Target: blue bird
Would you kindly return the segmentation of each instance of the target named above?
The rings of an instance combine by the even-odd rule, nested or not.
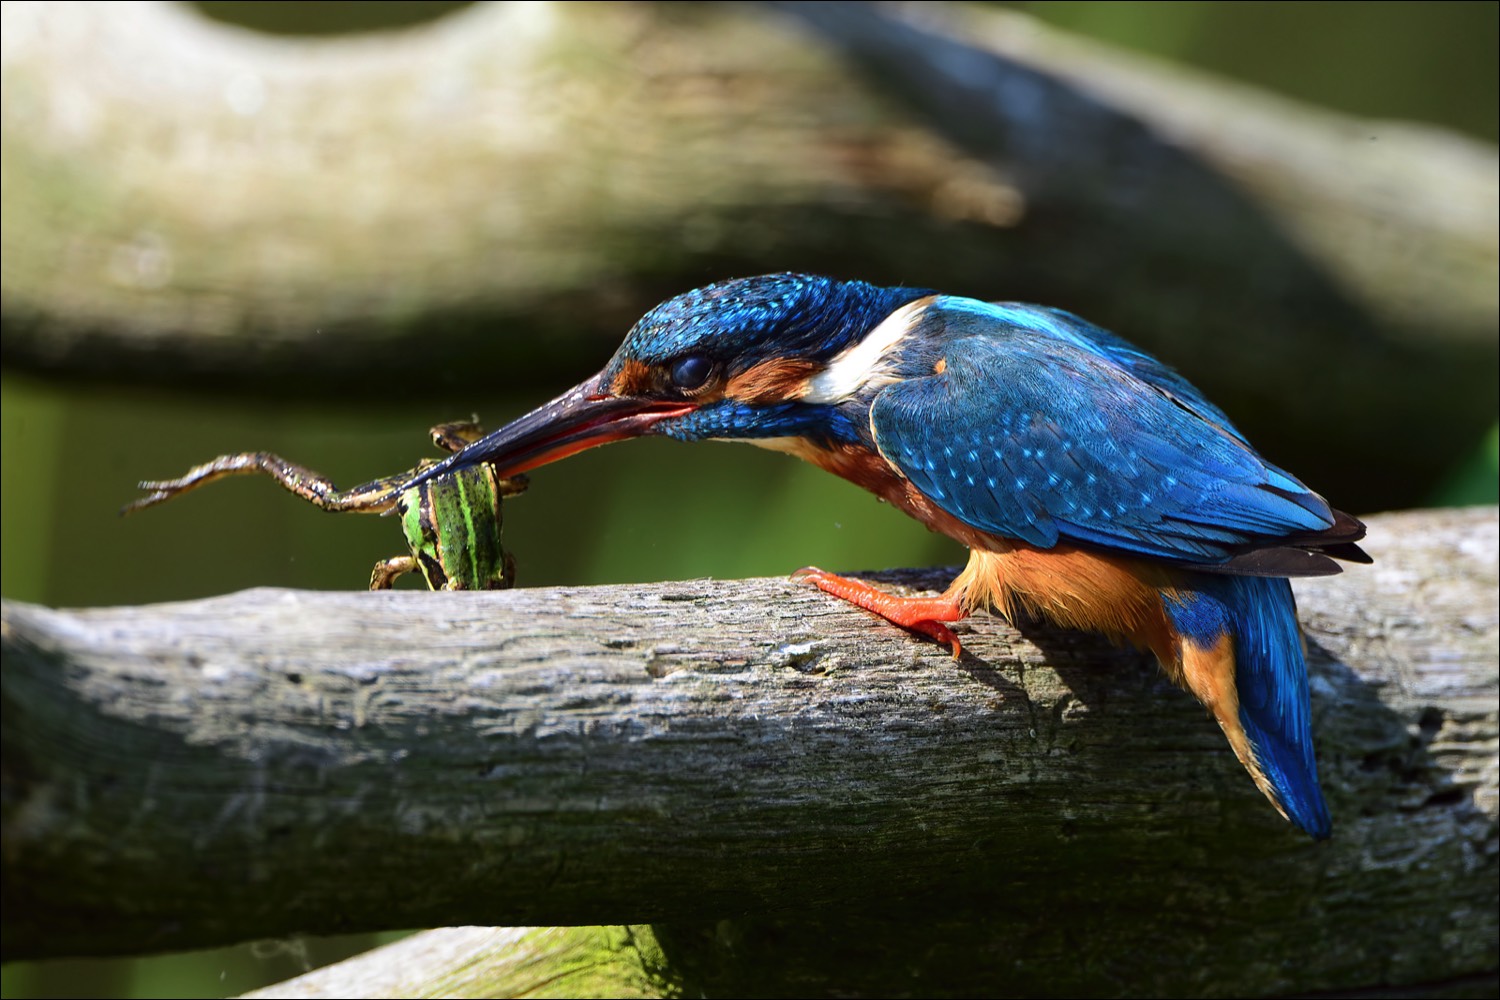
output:
[[[869,490],[972,550],[966,568],[939,598],[904,598],[810,567],[798,575],[827,592],[961,651],[949,624],[982,607],[1102,634],[1153,652],[1171,679],[1204,702],[1256,784],[1283,816],[1317,839],[1329,836],[1331,820],[1316,776],[1303,645],[1288,577],[1338,573],[1336,559],[1370,561],[1357,545],[1365,526],[1259,455],[1225,415],[1182,376],[1124,340],[1067,312],[1035,305],[985,302],[914,288],[888,288],[799,274],[777,274],[716,283],[673,298],[644,315],[600,374],[430,468],[404,487],[483,461],[506,478],[604,443],[645,435],[743,441],[795,455]]]

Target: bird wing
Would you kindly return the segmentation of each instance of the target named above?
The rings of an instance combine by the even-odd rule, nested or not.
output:
[[[1197,565],[1223,564],[1243,553],[1290,544],[1325,531],[1336,523],[1326,502],[1294,478],[1262,459],[1219,411],[1182,377],[1116,337],[1068,314],[1036,307],[965,302],[945,317],[947,341],[934,374],[902,380],[879,391],[869,415],[877,446],[886,460],[949,514],[983,531],[1049,548],[1062,539]]]

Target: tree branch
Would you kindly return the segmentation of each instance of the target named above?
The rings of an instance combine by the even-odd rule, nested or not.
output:
[[[4,604],[4,952],[6,959],[198,946],[262,936],[465,923],[492,925],[654,923],[666,949],[702,983],[742,982],[756,959],[810,982],[833,937],[865,957],[869,977],[927,975],[934,984],[999,963],[1024,993],[1033,975],[1096,992],[1111,975],[1169,993],[1207,987],[1260,993],[1454,977],[1497,967],[1496,510],[1389,515],[1371,520],[1373,567],[1298,585],[1312,653],[1314,727],[1336,829],[1331,845],[1314,845],[1281,821],[1250,784],[1201,710],[1141,658],[1077,635],[1013,630],[997,619],[974,619],[963,660],[819,594],[780,579],[471,594],[250,592],[185,604],[71,612]],[[910,947],[880,959],[877,933],[899,913]],[[737,914],[758,916],[726,940],[694,930]],[[927,571],[884,577],[937,588],[948,576]],[[930,933],[973,953],[922,952]]]
[[[1417,503],[1396,484],[1434,481],[1492,424],[1497,401],[1497,160],[1495,148],[1426,129],[1350,119],[1068,38],[1016,13],[951,10],[935,30],[910,24],[890,9],[856,4],[796,5],[785,14],[728,5],[486,4],[419,29],[353,40],[279,40],[208,23],[173,3],[16,4],[5,4],[3,274],[0,342],[7,367],[114,378],[251,385],[265,392],[359,392],[422,367],[431,386],[512,385],[550,367],[562,382],[595,366],[650,304],[717,276],[801,269],[1068,307],[1165,355],[1233,413],[1277,413],[1249,430],[1289,468],[1333,460],[1371,505]],[[1421,405],[1390,407],[1391,386]],[[863,78],[826,50],[844,51]]]
[[[245,995],[257,998],[316,998],[441,996],[446,997],[520,997],[619,998],[681,996],[680,984],[665,966],[662,952],[649,926],[626,927],[518,928],[451,927],[415,935],[351,959]]]

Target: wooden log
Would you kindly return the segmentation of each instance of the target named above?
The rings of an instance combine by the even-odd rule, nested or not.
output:
[[[1374,566],[1298,585],[1311,653],[1314,726],[1336,834],[1316,845],[1285,824],[1255,791],[1200,708],[1142,658],[1086,637],[973,620],[962,658],[781,579],[471,594],[249,592],[158,607],[56,611],[9,602],[3,608],[4,952],[6,959],[190,947],[265,936],[424,925],[650,924],[673,971],[706,992],[967,991],[996,980],[1014,993],[1190,992],[1264,994],[1444,980],[1493,972],[1497,963],[1497,510],[1490,508],[1388,515],[1370,520]],[[937,588],[944,573],[883,573],[885,580]]]

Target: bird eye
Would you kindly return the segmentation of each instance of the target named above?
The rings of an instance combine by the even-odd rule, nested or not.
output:
[[[672,365],[670,375],[674,388],[685,391],[691,391],[702,387],[709,379],[713,366],[710,360],[701,356],[688,356],[678,360]]]

